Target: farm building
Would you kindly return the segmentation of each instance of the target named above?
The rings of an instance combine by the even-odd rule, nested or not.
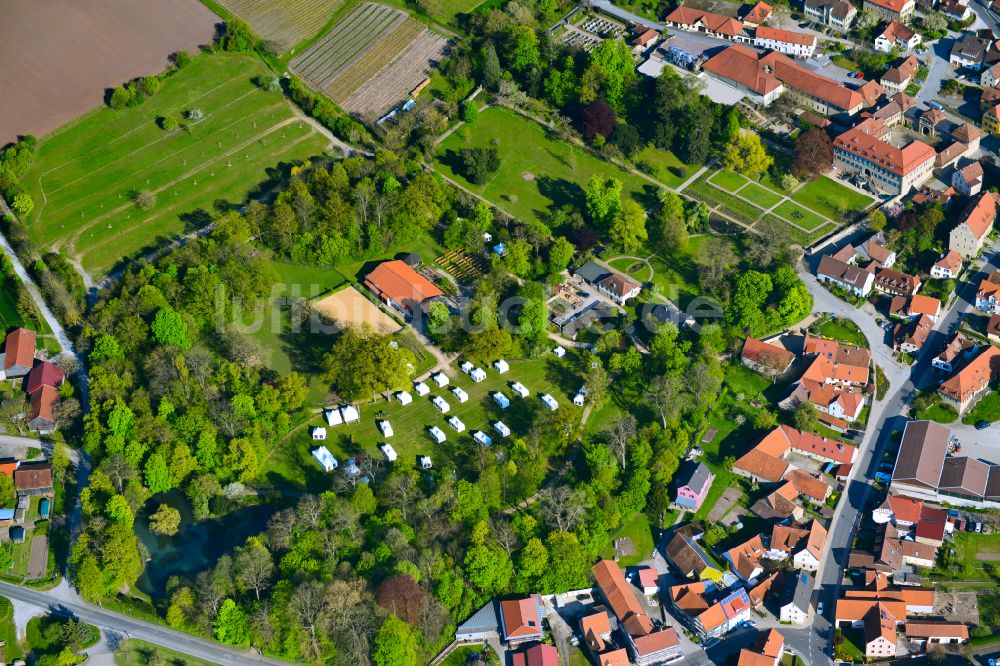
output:
[[[530,391],[520,382],[515,382],[511,385],[511,389],[518,395],[522,398],[526,398],[530,395]]]
[[[358,421],[360,419],[360,415],[356,407],[352,405],[347,405],[340,408],[340,412],[343,419],[344,423],[350,423]]]
[[[504,394],[500,392],[493,393],[493,399],[501,409],[505,409],[509,407],[511,401]]]
[[[448,386],[450,382],[449,377],[440,371],[431,377],[432,381],[440,388]]]
[[[458,432],[463,432],[465,429],[465,425],[457,416],[453,416],[448,419],[448,423],[452,428]]]
[[[330,410],[324,410],[323,415],[328,426],[333,427],[343,424],[343,420],[339,410],[337,409]]]
[[[412,403],[412,397],[410,393],[406,391],[398,391],[395,396],[400,405],[408,405]]]
[[[397,460],[398,456],[391,444],[385,443],[379,447],[382,452],[385,456],[389,462],[394,462]]]
[[[505,360],[501,359],[493,363],[498,374],[502,374],[506,373],[509,369],[509,364]]]
[[[556,346],[553,350],[553,352],[556,356],[561,358],[565,356],[566,352],[566,350],[561,346]]]
[[[327,439],[327,432],[326,428],[318,426],[312,426],[311,429],[311,437],[313,440],[320,441]]]
[[[4,351],[0,356],[3,379],[13,379],[22,377],[30,372],[33,366],[36,343],[36,335],[34,331],[22,328],[17,328],[6,336],[4,347]]]
[[[432,468],[432,459],[428,456],[424,455],[418,457],[418,462],[421,468],[426,470]]]
[[[492,437],[481,431],[477,431],[473,434],[473,438],[476,442],[485,447],[488,447],[492,445]]]
[[[329,472],[335,470],[338,466],[338,461],[325,446],[321,446],[313,451],[312,450],[312,455],[323,469],[324,471]]]
[[[365,279],[365,286],[388,305],[398,310],[408,317],[412,317],[417,312],[421,311],[423,304],[444,294],[433,283],[402,261],[401,260],[384,261],[368,274]]]
[[[444,399],[439,396],[434,396],[431,401],[434,406],[442,413],[448,413],[450,410],[450,406]]]
[[[542,402],[552,411],[558,410],[558,403],[551,395],[547,394],[543,394],[541,397]]]
[[[469,397],[466,391],[459,387],[453,387],[452,392],[455,396],[459,403],[464,403],[468,401]]]
[[[494,429],[503,437],[510,437],[511,431],[507,425],[500,421],[493,424]]]
[[[431,426],[428,431],[430,435],[434,440],[438,444],[442,443],[446,441],[446,435],[441,429],[436,426]]]
[[[384,437],[390,437],[394,435],[393,429],[390,423],[386,420],[377,421],[377,426],[380,431]]]
[[[418,382],[414,382],[414,389],[417,395],[422,397],[429,394],[430,390],[426,383],[417,381]],[[407,402],[402,404],[408,404]]]
[[[474,382],[480,382],[486,379],[486,372],[482,369],[477,367],[472,370],[469,375]]]

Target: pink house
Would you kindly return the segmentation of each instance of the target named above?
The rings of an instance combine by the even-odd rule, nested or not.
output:
[[[697,511],[706,497],[714,479],[714,475],[704,463],[698,463],[697,466],[690,467],[685,475],[681,475],[679,479],[675,503],[688,510]]]

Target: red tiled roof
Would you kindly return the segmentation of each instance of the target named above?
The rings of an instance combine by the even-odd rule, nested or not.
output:
[[[780,347],[747,337],[742,353],[742,358],[754,363],[768,367],[778,371],[784,371],[794,361],[795,355]]]
[[[924,314],[935,317],[940,313],[941,303],[940,299],[924,295],[916,294],[910,298],[909,310],[911,314]]]
[[[888,9],[893,12],[897,13],[901,13],[906,5],[912,3],[913,0],[869,0],[873,4]]]
[[[1000,354],[1000,349],[990,346],[966,366],[939,387],[939,391],[960,402],[964,402],[974,394],[983,389],[992,378],[998,364],[994,359]]]
[[[893,19],[880,34],[891,42],[900,41],[907,42],[914,37],[916,33],[911,28]]]
[[[513,654],[513,666],[559,666],[559,657],[557,649],[552,644],[539,643],[522,652]]]
[[[5,357],[4,370],[10,370],[14,365],[30,368],[33,363],[36,344],[36,335],[34,331],[22,328],[18,328],[8,334],[5,341]]]
[[[947,637],[956,638],[967,641],[969,637],[968,626],[962,623],[957,622],[937,621],[907,621],[904,626],[905,633],[908,638],[932,638]]]
[[[652,632],[653,625],[651,620],[638,600],[627,584],[620,568],[614,561],[602,560],[593,566],[592,571],[596,581],[608,603],[624,628],[633,636],[645,635]]]
[[[31,393],[29,400],[30,405],[29,414],[29,422],[39,418],[52,423],[56,421],[55,409],[60,400],[58,390],[50,386],[44,385],[41,388]]]
[[[962,265],[962,257],[956,250],[949,250],[935,265],[957,273],[960,269]]]
[[[749,451],[734,463],[734,467],[746,472],[751,475],[769,482],[776,482],[780,480],[789,466],[787,462],[754,448]]]
[[[904,495],[890,494],[887,501],[892,512],[896,520],[911,523],[915,523],[919,521],[923,505],[922,500],[912,498]]]
[[[992,193],[984,192],[964,211],[959,223],[967,225],[977,239],[981,239],[986,235],[997,215],[996,199]]]
[[[404,262],[400,260],[384,261],[373,269],[365,278],[366,283],[376,291],[384,298],[388,298],[399,304],[414,303],[421,303],[428,299],[441,296],[442,292],[435,285]]]
[[[764,1],[759,1],[742,17],[745,22],[749,23],[760,24],[768,18],[774,9]]]
[[[898,148],[883,139],[887,132],[883,122],[872,118],[841,134],[834,141],[835,146],[879,165],[897,175],[907,175],[926,162],[935,158],[936,154],[932,147],[918,140],[913,141],[903,148]]]
[[[665,21],[685,25],[695,25],[699,22],[711,31],[720,34],[733,37],[743,32],[743,24],[734,18],[696,9],[681,5],[666,16]]]
[[[37,365],[28,373],[26,391],[29,395],[33,393],[43,386],[47,386],[55,388],[61,384],[64,378],[63,371],[59,366],[47,361],[43,361]]]
[[[817,43],[815,35],[773,28],[765,26],[761,26],[756,29],[755,36],[760,39],[771,40],[805,46],[813,46]]]
[[[519,599],[506,600],[501,602],[501,609],[506,637],[532,636],[542,632],[542,626],[538,613],[538,609],[535,599],[530,597]]]

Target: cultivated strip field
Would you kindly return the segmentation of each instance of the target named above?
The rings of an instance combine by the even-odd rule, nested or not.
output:
[[[263,39],[275,42],[283,53],[298,43],[318,33],[344,0],[229,0],[218,0],[223,7],[248,23],[257,35]]]
[[[314,88],[323,92],[349,112],[378,115],[407,97],[410,91],[427,77],[431,68],[442,55],[446,40],[412,19],[404,11],[375,3],[365,2],[356,6],[327,34],[291,63],[291,70]]]
[[[87,271],[99,275],[110,271],[119,261],[203,226],[218,200],[241,203],[257,185],[274,176],[274,168],[321,154],[329,142],[294,111],[280,92],[263,92],[250,79],[267,71],[259,61],[249,56],[221,54],[196,57],[187,67],[165,81],[160,92],[140,106],[121,111],[102,108],[42,140],[36,159],[22,181],[36,202],[36,211],[28,229],[42,247],[60,247]],[[181,128],[168,132],[159,128],[155,119],[168,113],[176,117],[190,108],[202,111],[201,120],[184,120]],[[142,211],[132,201],[137,190],[154,194],[155,205]]]
[[[139,76],[158,73],[168,65],[167,55],[180,49],[196,53],[198,46],[211,41],[218,18],[197,0],[116,0],[30,1],[16,0],[0,4],[0,147],[23,134],[44,135],[103,103],[105,89]]]

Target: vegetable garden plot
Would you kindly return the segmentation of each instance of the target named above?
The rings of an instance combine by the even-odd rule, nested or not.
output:
[[[295,45],[319,32],[344,0],[219,0],[220,4],[226,9],[247,22],[258,36],[265,40],[275,42],[282,51],[286,51]]]

